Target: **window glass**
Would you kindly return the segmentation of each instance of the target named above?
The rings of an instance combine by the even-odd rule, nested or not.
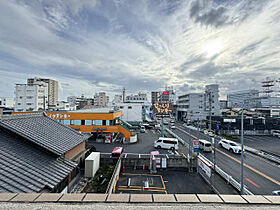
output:
[[[81,125],[81,120],[73,120],[73,125]]]
[[[106,125],[110,125],[110,120],[106,120]]]
[[[74,125],[74,120],[70,120],[70,125]]]
[[[102,125],[102,120],[95,120],[95,125]]]
[[[70,120],[64,120],[64,125],[70,125]]]
[[[92,125],[92,120],[85,120],[85,125]]]

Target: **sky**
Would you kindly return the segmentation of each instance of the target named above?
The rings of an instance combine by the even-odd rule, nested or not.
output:
[[[130,93],[147,92],[160,90],[167,86],[173,86],[178,95],[193,92],[203,91],[206,84],[218,83],[220,87],[220,96],[225,96],[227,92],[238,90],[261,88],[261,82],[267,77],[275,79],[280,78],[280,0],[136,0],[0,0],[0,97],[14,97],[15,84],[26,83],[26,78],[38,77],[51,78],[59,81],[59,98],[63,100],[72,95],[78,96],[83,95],[90,97],[96,92],[105,91],[111,96],[121,93],[123,86]]]

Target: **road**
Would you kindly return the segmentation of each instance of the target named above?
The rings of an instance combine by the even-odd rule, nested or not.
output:
[[[279,182],[280,174],[280,169],[278,165],[272,163],[267,160],[252,154],[245,152],[244,165],[244,183],[251,192],[255,194],[271,194],[272,191],[280,189],[280,180]],[[241,178],[241,166],[240,162],[241,158],[239,154],[234,154],[222,148],[217,147],[216,152],[216,164],[223,170],[230,175],[239,182]],[[175,133],[188,143],[191,144],[195,137],[211,141],[211,138],[200,132],[193,130],[188,129],[180,124],[176,124],[176,129],[173,129],[174,134]],[[203,155],[211,161],[213,161],[213,153],[203,153]],[[218,143],[216,140],[216,146]]]

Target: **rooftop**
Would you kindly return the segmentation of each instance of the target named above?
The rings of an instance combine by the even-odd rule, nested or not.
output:
[[[35,114],[24,114],[4,116],[0,116],[0,126],[13,132],[17,134],[35,144],[59,156],[65,153],[81,143],[86,140],[88,136],[81,134],[70,128],[61,124],[41,113],[37,113]]]

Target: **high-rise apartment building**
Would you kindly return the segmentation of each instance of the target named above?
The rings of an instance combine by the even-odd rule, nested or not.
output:
[[[54,80],[50,79],[43,78],[39,78],[35,77],[36,78],[31,78],[27,79],[27,83],[28,85],[33,84],[39,81],[44,82],[48,84],[48,99],[49,97],[48,104],[50,106],[56,106],[58,99],[58,82]]]
[[[37,81],[31,84],[16,84],[15,97],[15,111],[33,111],[46,110],[48,107],[48,84],[44,82]]]
[[[100,93],[96,93],[94,96],[94,106],[101,107],[106,107],[108,105],[109,101],[109,97],[108,95],[107,97],[105,92],[98,92]]]
[[[158,91],[154,91],[152,92],[151,93],[151,103],[154,104],[159,101],[159,92]]]

